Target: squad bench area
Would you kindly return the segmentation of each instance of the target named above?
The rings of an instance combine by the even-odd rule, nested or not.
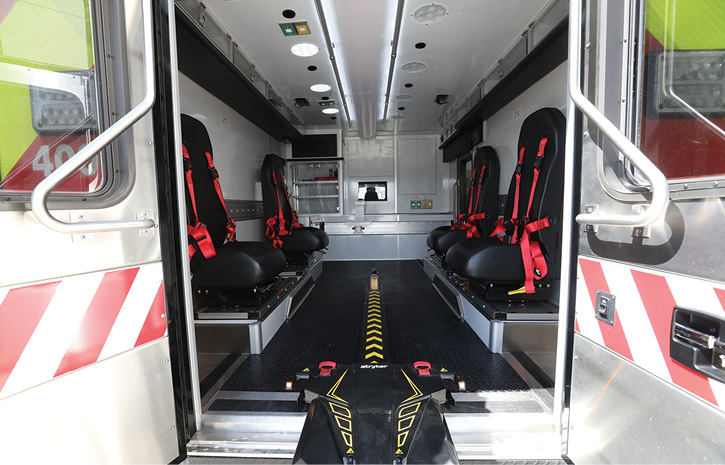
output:
[[[560,261],[563,190],[563,169],[565,130],[564,116],[557,109],[545,108],[533,113],[523,122],[517,144],[518,158],[514,172],[509,174],[511,179],[503,212],[498,212],[498,159],[492,147],[480,147],[474,156],[474,166],[469,193],[468,210],[462,213],[450,228],[437,228],[428,236],[428,245],[435,253],[425,261],[426,272],[433,281],[433,285],[452,310],[471,326],[490,350],[496,353],[521,352],[543,357],[537,364],[552,376],[554,364],[552,356],[556,349],[558,310],[556,304]]]

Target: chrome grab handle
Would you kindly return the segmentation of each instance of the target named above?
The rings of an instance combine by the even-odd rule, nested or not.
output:
[[[74,223],[60,221],[50,214],[47,204],[50,193],[78,170],[104,148],[149,112],[153,106],[155,99],[155,82],[153,44],[153,28],[151,12],[151,0],[143,0],[142,5],[143,33],[143,47],[145,74],[145,95],[141,103],[103,132],[83,149],[58,168],[36,186],[31,195],[31,210],[41,224],[53,230],[63,233],[83,233],[154,228],[155,224],[152,219]]]
[[[679,323],[675,323],[673,332],[675,337],[687,343],[707,349],[717,348],[722,350],[725,349],[716,336],[701,332],[686,326]]]
[[[621,226],[626,227],[639,227],[648,225],[660,219],[665,213],[669,200],[669,186],[666,178],[658,168],[613,124],[584,96],[580,88],[581,54],[582,0],[571,0],[569,18],[570,29],[569,56],[569,68],[568,89],[571,100],[609,139],[621,152],[643,175],[650,183],[651,200],[649,208],[641,213],[629,215],[615,214],[580,214],[575,217],[578,224]]]

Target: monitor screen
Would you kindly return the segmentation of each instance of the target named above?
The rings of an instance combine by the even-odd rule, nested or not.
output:
[[[373,201],[387,201],[387,182],[358,182],[358,200]]]

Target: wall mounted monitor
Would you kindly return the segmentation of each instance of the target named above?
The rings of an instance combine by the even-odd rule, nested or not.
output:
[[[358,182],[358,200],[373,201],[387,201],[387,182]]]

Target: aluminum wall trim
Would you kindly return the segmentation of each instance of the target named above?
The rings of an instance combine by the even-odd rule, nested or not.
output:
[[[189,375],[191,386],[191,401],[196,425],[200,425],[202,417],[202,406],[194,320],[192,291],[190,279],[183,279],[178,282],[183,288],[185,317],[186,321],[186,334],[188,347]],[[169,19],[170,63],[171,73],[171,91],[173,111],[171,117],[174,133],[176,137],[173,149],[178,158],[182,152],[181,121],[181,109],[179,83],[177,39],[176,34],[176,10],[172,0],[171,4],[168,11]],[[178,254],[183,276],[191,276],[187,225],[180,222],[177,226],[178,228],[180,241]],[[185,193],[186,185],[186,177],[180,162],[174,174],[177,190],[177,196],[176,200],[180,218],[187,218]]]
[[[562,209],[562,235],[559,304],[559,313],[556,358],[556,367],[554,379],[554,402],[553,411],[558,431],[562,436],[562,440],[567,428],[568,419],[564,417],[565,405],[565,387],[568,383],[567,374],[571,361],[567,355],[571,332],[568,322],[574,318],[575,309],[573,297],[576,289],[576,261],[578,242],[578,236],[574,234],[578,229],[578,224],[574,221],[574,217],[579,208],[579,197],[576,191],[578,175],[576,167],[575,158],[578,154],[576,141],[577,135],[577,127],[576,123],[578,115],[576,107],[567,94],[567,119],[564,166],[564,197]],[[574,22],[570,21],[569,28],[575,27]],[[567,59],[567,66],[571,67],[571,61]],[[572,42],[572,36],[570,32],[568,41]],[[566,76],[571,76],[569,69]]]

